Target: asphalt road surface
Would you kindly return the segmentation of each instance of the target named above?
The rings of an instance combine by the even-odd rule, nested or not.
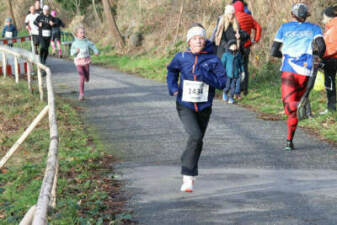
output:
[[[133,219],[144,225],[203,225],[228,224],[233,225],[337,225],[337,149],[298,129],[295,139],[296,152],[283,152],[288,127],[284,121],[264,121],[256,118],[256,114],[236,105],[228,105],[218,100],[214,102],[213,112],[205,138],[204,149],[199,163],[200,173],[193,193],[181,193],[179,189],[182,181],[180,173],[180,156],[184,148],[187,137],[179,120],[175,108],[175,99],[169,95],[165,84],[122,73],[115,70],[91,66],[91,80],[86,87],[86,100],[82,103],[85,108],[85,118],[91,126],[95,127],[106,144],[108,152],[119,157],[122,161],[114,165],[126,185],[124,187],[130,198],[127,206],[133,211]],[[72,62],[55,59],[50,59],[55,89],[58,94],[67,98],[77,99],[79,80],[75,67]]]

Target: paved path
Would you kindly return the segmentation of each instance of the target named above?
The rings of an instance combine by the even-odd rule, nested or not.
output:
[[[176,113],[174,99],[169,97],[165,84],[147,80],[113,70],[96,67],[91,67],[92,79],[87,87],[87,99],[83,105],[87,108],[85,115],[91,125],[95,126],[109,147],[108,151],[119,156],[123,161],[115,166],[126,182],[126,189],[130,196],[129,206],[134,212],[134,217],[140,224],[153,225],[235,224],[240,225],[270,225],[274,224],[287,225],[330,225],[337,224],[337,149],[306,134],[300,128],[297,133],[295,143],[298,150],[293,152],[283,152],[280,148],[284,144],[287,127],[283,121],[264,121],[256,118],[256,114],[234,105],[226,105],[219,101],[215,101],[213,112],[205,139],[204,151],[199,162],[200,173],[196,185],[196,190],[193,194],[180,193],[181,177],[179,173],[179,158],[185,144],[186,136]],[[58,94],[71,98],[78,98],[78,79],[74,65],[70,62],[53,59],[49,61],[54,75],[55,86]]]

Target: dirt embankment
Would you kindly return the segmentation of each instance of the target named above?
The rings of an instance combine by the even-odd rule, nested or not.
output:
[[[140,54],[146,52],[162,55],[172,48],[185,48],[185,44],[184,40],[186,31],[192,22],[199,22],[204,25],[209,36],[215,27],[217,19],[223,12],[226,4],[230,4],[233,0],[184,0],[183,12],[180,18],[180,12],[183,0],[148,0],[126,1],[118,0],[116,9],[117,15],[116,17],[119,28],[127,43],[129,48],[126,52],[130,54]],[[308,4],[312,15],[309,19],[309,22],[320,23],[321,19],[321,12],[326,6],[336,4],[334,0],[246,0],[249,8],[252,12],[253,16],[261,25],[263,29],[263,34],[260,43],[253,48],[251,61],[256,65],[262,64],[269,60],[269,50],[275,34],[280,25],[285,22],[291,20],[290,11],[292,4],[296,2],[304,2]],[[72,12],[62,9],[58,3],[53,0],[49,0],[48,3],[52,8],[56,8],[61,12],[60,16],[68,25],[70,31],[75,24],[84,23],[88,28],[88,34],[91,39],[102,42],[103,44],[110,45],[114,44],[113,38],[110,37],[105,25],[95,19],[93,7],[89,6],[84,15],[72,15]],[[18,22],[18,26],[22,29],[24,18],[33,0],[18,0],[13,3],[15,15]],[[0,0],[1,7],[0,20],[8,16],[8,12],[5,0]],[[140,35],[142,42],[140,46],[135,48],[132,44],[134,36]],[[98,12],[103,20],[101,1],[96,1]]]

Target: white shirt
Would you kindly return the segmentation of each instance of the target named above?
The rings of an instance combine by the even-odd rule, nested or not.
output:
[[[31,35],[39,35],[39,30],[38,26],[35,25],[34,22],[39,15],[40,14],[34,13],[36,14],[31,14],[30,12],[30,14],[26,16],[25,23],[27,24],[28,22],[28,25],[30,28],[31,29],[30,32]]]

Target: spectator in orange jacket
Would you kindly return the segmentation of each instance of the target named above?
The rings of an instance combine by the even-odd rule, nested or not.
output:
[[[235,9],[235,15],[237,20],[238,20],[240,28],[245,31],[251,36],[252,30],[255,30],[255,36],[252,42],[250,39],[244,44],[244,48],[242,50],[243,62],[245,70],[245,78],[243,82],[242,89],[243,93],[244,91],[244,95],[248,95],[248,84],[249,80],[248,65],[249,61],[250,47],[255,43],[259,42],[261,35],[262,29],[260,25],[254,20],[252,16],[244,12],[244,7],[245,9],[244,3],[241,1],[236,1],[233,5]]]
[[[329,112],[336,112],[336,84],[337,62],[337,6],[334,7],[329,7],[324,10],[323,15],[323,22],[325,25],[325,29],[324,38],[326,45],[326,51],[324,57],[324,63],[325,83],[327,95],[328,103],[327,110],[320,114],[326,114]]]

